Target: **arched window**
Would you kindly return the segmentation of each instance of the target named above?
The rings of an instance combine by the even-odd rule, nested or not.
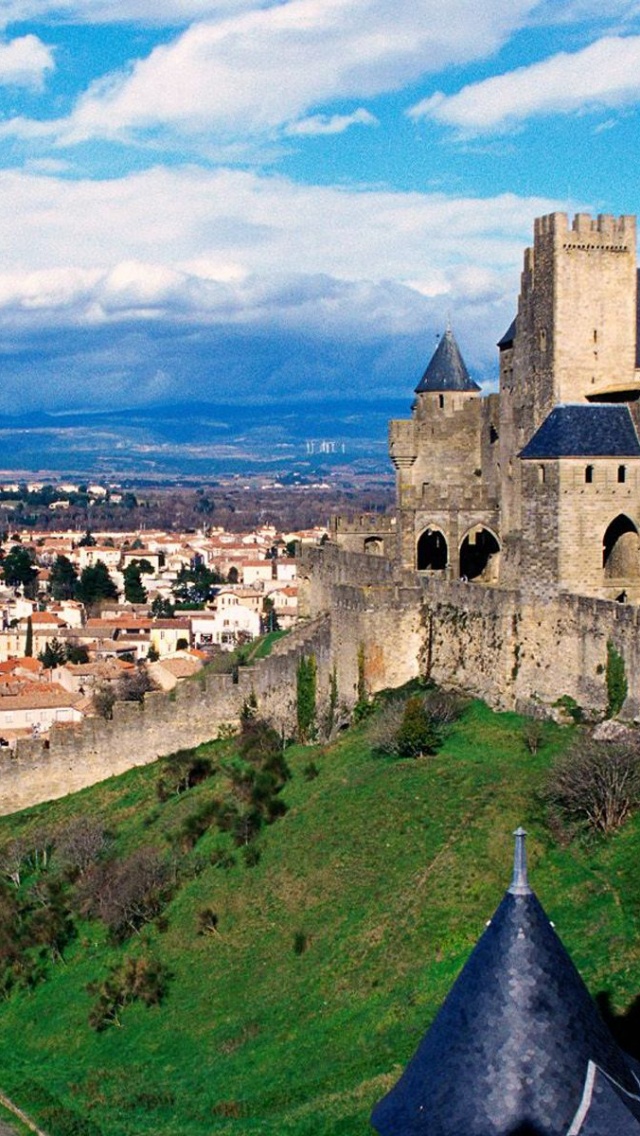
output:
[[[626,465],[619,465],[617,473],[617,481],[621,484],[625,483],[626,479]]]
[[[429,527],[421,535],[417,544],[417,571],[442,571],[446,568],[448,561],[448,546],[444,534],[440,529]]]
[[[603,540],[603,565],[605,577],[611,579],[637,579],[640,575],[640,562],[638,530],[635,524],[625,514],[619,514],[607,527]]]
[[[481,578],[485,582],[494,582],[497,578],[498,555],[500,551],[500,546],[497,539],[491,531],[481,526],[476,526],[463,539],[460,549],[460,575],[468,580],[477,580]]]
[[[594,469],[593,465],[587,465],[585,468],[585,483],[590,484],[593,482],[593,475]]]

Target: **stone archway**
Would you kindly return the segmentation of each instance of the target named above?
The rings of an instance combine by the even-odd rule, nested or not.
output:
[[[416,561],[418,571],[444,571],[448,563],[448,545],[443,532],[439,528],[430,526],[424,530],[417,542]]]
[[[364,544],[364,552],[370,555],[377,555],[382,556],[384,553],[384,541],[379,537],[365,537]]]
[[[462,578],[487,583],[497,583],[499,562],[500,546],[497,538],[493,532],[481,525],[476,525],[465,536],[460,547],[460,574]]]
[[[640,542],[638,529],[632,520],[624,514],[619,514],[609,525],[604,533],[603,542],[602,560],[605,579],[628,580],[640,580]]]

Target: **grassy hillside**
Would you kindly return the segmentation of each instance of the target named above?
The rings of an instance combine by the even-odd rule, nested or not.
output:
[[[367,1133],[369,1109],[398,1076],[509,883],[513,829],[522,822],[529,831],[529,860],[534,887],[593,992],[607,991],[619,1012],[639,994],[640,824],[633,822],[606,843],[562,849],[551,839],[536,792],[543,770],[571,733],[553,727],[535,758],[523,746],[520,719],[472,704],[435,758],[395,760],[372,757],[365,722],[330,747],[287,751],[292,776],[284,791],[288,813],[259,835],[260,861],[249,868],[240,852],[233,867],[213,866],[210,854],[231,838],[208,831],[182,861],[183,884],[167,909],[167,927],[149,926],[120,946],[111,945],[100,923],[84,923],[59,962],[49,964],[47,980],[0,1003],[0,1087],[58,1136],[250,1136],[356,1136]],[[162,804],[156,799],[157,768],[145,767],[67,799],[0,821],[0,845],[20,833],[58,824],[73,813],[106,817],[121,854],[144,842],[163,851],[185,816],[212,795],[215,783],[209,780]],[[160,1006],[131,1005],[122,1012],[122,1024],[97,1033],[87,1025],[93,998],[86,990],[118,959],[152,950],[172,972],[167,994]],[[198,912],[211,907],[219,917],[215,932],[198,934]],[[313,780],[304,771],[312,759],[320,771]],[[233,743],[200,749],[218,755]]]

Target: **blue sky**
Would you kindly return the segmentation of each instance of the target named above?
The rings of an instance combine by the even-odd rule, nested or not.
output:
[[[415,386],[447,319],[451,321],[471,370],[484,384],[496,377],[495,344],[514,313],[522,255],[536,215],[553,210],[634,213],[639,209],[640,4],[611,0],[606,7],[594,0],[447,0],[57,0],[3,0],[0,23],[0,412],[138,405],[188,399],[227,401],[403,395]]]

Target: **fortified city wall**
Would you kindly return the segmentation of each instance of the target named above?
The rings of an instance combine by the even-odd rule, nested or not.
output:
[[[319,671],[319,699],[326,699],[325,681],[330,671],[329,655],[330,643],[328,621],[320,619],[297,629],[275,646],[271,655],[250,667],[240,668],[235,683],[232,675],[203,673],[177,686],[174,691],[147,693],[143,703],[115,703],[112,721],[91,717],[76,725],[63,724],[52,727],[48,743],[38,739],[20,739],[15,750],[0,750],[0,815],[74,792],[138,765],[144,765],[181,748],[189,748],[216,737],[224,726],[237,725],[243,705],[254,692],[262,713],[270,716],[279,727],[293,732],[296,712],[296,673],[301,655],[315,655]]]
[[[496,708],[545,713],[565,694],[592,715],[605,711],[607,642],[612,641],[624,660],[629,693],[623,712],[626,717],[640,716],[640,611],[636,606],[566,594],[544,602],[525,592],[427,578],[399,568],[382,556],[344,552],[331,544],[304,551],[300,568],[303,613],[308,619],[277,645],[270,657],[239,671],[238,676],[207,674],[178,686],[173,693],[149,693],[142,704],[116,703],[113,721],[90,718],[79,724],[53,727],[48,746],[40,740],[22,739],[14,753],[0,750],[0,815],[78,790],[179,749],[194,746],[217,736],[223,727],[238,724],[242,707],[253,692],[261,713],[270,716],[279,727],[293,732],[296,715],[296,676],[300,657],[314,655],[318,668],[318,713],[328,705],[330,680],[335,675],[339,701],[347,707],[355,705],[362,682],[369,695],[423,674],[444,686],[479,696]]]
[[[340,696],[352,701],[361,666],[369,693],[400,684],[420,674],[446,687],[457,688],[486,700],[493,708],[545,713],[565,694],[576,701],[589,715],[602,715],[606,708],[606,665],[608,640],[614,644],[624,661],[629,694],[622,714],[629,719],[640,714],[640,610],[633,605],[568,594],[541,601],[532,593],[431,579],[405,571],[394,576],[393,566],[375,557],[345,553],[329,545],[305,552],[303,574],[309,611],[328,613],[331,625],[331,660],[336,669]]]

